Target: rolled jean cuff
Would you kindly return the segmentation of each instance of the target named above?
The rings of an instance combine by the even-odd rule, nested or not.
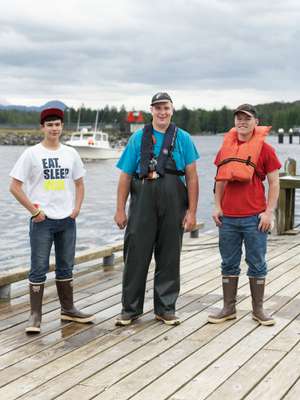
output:
[[[73,277],[67,278],[60,278],[56,277],[55,280],[58,281],[62,282],[67,281],[72,281],[73,279]]]
[[[34,285],[40,285],[45,284],[46,280],[45,280],[42,282],[33,282],[30,280],[28,280],[28,283]]]

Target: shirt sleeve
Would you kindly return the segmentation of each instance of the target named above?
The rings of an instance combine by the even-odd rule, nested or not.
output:
[[[23,153],[19,158],[15,164],[9,175],[10,175],[10,177],[14,178],[24,183],[25,182],[29,179],[32,167],[31,156],[29,149],[28,149],[23,152]]]
[[[190,135],[187,133],[185,137],[184,157],[185,164],[186,166],[193,163],[194,162],[198,159],[200,158],[199,154],[195,145]]]
[[[126,173],[130,175],[134,174],[136,172],[137,168],[138,158],[138,154],[137,147],[135,141],[135,136],[132,136],[129,140],[116,166],[121,170]]]
[[[270,173],[281,168],[281,164],[279,160],[273,147],[265,143],[264,146],[264,160],[263,165],[264,163],[264,169],[266,174]]]
[[[82,161],[79,155],[75,149],[74,151],[74,160],[73,167],[72,178],[73,180],[77,180],[81,178],[86,175],[86,170]]]

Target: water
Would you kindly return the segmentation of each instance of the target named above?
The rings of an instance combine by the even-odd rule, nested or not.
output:
[[[116,193],[119,172],[115,167],[115,159],[86,163],[87,175],[85,179],[86,193],[81,213],[77,220],[78,233],[77,250],[82,250],[103,245],[122,239],[124,233],[114,225],[113,216],[115,211]],[[0,269],[10,268],[15,266],[28,265],[30,253],[28,234],[29,217],[27,211],[17,203],[8,190],[9,182],[9,172],[17,159],[26,148],[22,146],[0,146],[0,167],[3,172],[1,186],[2,191],[0,199],[1,203],[0,224],[1,233],[0,250]],[[213,207],[213,180],[215,173],[213,162],[215,154],[223,139],[221,136],[201,136],[193,138],[202,158],[196,163],[200,179],[200,195],[198,213],[198,220],[204,221],[206,230],[214,228],[210,215]],[[277,137],[269,137],[268,142],[274,146],[282,163],[289,157],[296,159],[298,163],[298,173],[299,175],[300,143],[277,145]],[[300,193],[296,192],[296,224],[300,223]]]

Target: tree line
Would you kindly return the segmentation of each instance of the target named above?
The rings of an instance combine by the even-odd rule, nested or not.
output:
[[[181,109],[175,110],[173,120],[177,125],[193,134],[203,133],[214,134],[228,131],[233,126],[233,110],[225,107],[219,110],[190,109],[184,106]],[[278,102],[256,105],[259,115],[260,125],[272,125],[275,132],[281,127],[286,131],[300,125],[300,100],[293,102]],[[14,110],[0,110],[0,125],[13,126],[29,125],[36,126],[39,124],[39,112],[33,112]],[[126,123],[127,109],[123,106],[119,109],[113,106],[106,106],[99,110],[99,114],[98,121],[102,124],[110,124],[116,127],[122,132],[126,132]],[[96,110],[83,107],[80,109],[68,108],[65,113],[65,126],[74,129],[77,123],[80,111],[80,124],[93,126],[96,118]],[[145,122],[151,122],[151,114],[147,112],[143,112]]]

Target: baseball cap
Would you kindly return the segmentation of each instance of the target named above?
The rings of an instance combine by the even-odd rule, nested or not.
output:
[[[258,113],[254,106],[253,106],[249,104],[243,104],[239,106],[234,110],[234,115],[240,112],[244,113],[255,118],[257,118]]]
[[[170,101],[172,103],[173,103],[171,98],[168,93],[164,92],[157,92],[152,98],[151,102],[151,106],[158,103]]]
[[[57,117],[63,121],[64,117],[64,111],[58,108],[47,108],[43,110],[42,109],[40,116],[40,123],[43,124],[46,118],[52,116]]]

